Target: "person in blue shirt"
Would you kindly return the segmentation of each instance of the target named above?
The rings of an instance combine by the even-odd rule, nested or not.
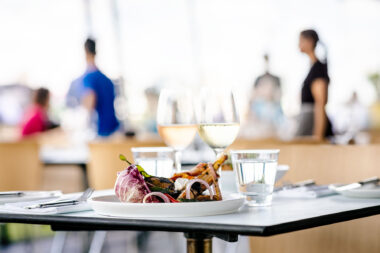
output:
[[[114,133],[119,127],[119,123],[116,117],[114,105],[115,95],[114,83],[98,69],[95,62],[96,52],[96,42],[92,39],[87,39],[84,45],[87,65],[87,71],[80,77],[72,82],[69,92],[70,93],[71,88],[77,99],[79,99],[84,106],[91,112],[95,111],[97,115],[97,135],[106,137]]]

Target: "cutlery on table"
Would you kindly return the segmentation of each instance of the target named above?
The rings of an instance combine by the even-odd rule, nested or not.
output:
[[[283,190],[292,189],[301,187],[305,187],[315,185],[315,181],[312,179],[307,180],[298,182],[297,182],[293,184],[284,185],[284,186],[274,189],[274,193],[275,192]]]
[[[373,177],[354,183],[337,187],[333,187],[334,190],[337,191],[343,191],[356,189],[361,187],[365,185],[372,184],[377,184],[380,180],[378,177]]]
[[[7,192],[0,192],[0,197],[21,197],[25,195],[25,193],[20,191],[9,191]]]
[[[80,195],[77,199],[69,200],[65,200],[50,202],[44,203],[28,206],[24,207],[27,209],[45,208],[52,207],[58,207],[63,206],[76,205],[85,202],[92,194],[94,190],[92,188],[88,188],[87,190],[83,192],[81,196]]]

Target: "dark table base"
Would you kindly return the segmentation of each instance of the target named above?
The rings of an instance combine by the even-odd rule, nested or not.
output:
[[[187,253],[212,253],[212,236],[204,234],[189,233],[185,233],[185,236],[187,240]]]
[[[187,240],[187,253],[212,253],[212,239],[214,236],[219,238],[228,242],[234,242],[238,241],[238,237],[237,235],[225,234],[212,234],[198,233],[190,232],[188,233],[184,233],[185,236]]]

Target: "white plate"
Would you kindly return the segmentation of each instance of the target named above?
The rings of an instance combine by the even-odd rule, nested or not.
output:
[[[380,198],[380,186],[376,186],[378,187],[370,188],[361,188],[343,191],[339,191],[339,193],[346,197],[363,198]]]
[[[102,215],[128,218],[141,217],[185,217],[204,216],[226,214],[236,212],[244,204],[245,198],[242,196],[235,194],[230,195],[222,201],[194,202],[176,203],[121,203],[114,194],[112,195],[105,195],[91,198],[88,202],[96,213]]]

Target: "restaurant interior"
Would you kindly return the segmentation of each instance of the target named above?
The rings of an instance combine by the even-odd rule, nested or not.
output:
[[[31,252],[240,252],[380,252],[380,189],[378,185],[380,172],[380,0],[91,0],[1,0],[0,9],[0,253]],[[145,188],[141,190],[131,178],[134,172]],[[41,204],[56,204],[57,200],[67,202],[45,208]],[[164,205],[184,205],[176,209]]]

